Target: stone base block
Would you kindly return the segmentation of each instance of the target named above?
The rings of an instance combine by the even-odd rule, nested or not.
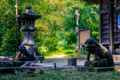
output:
[[[114,63],[116,61],[120,61],[120,54],[116,54],[118,55],[113,55],[112,54],[113,58]],[[86,60],[87,59],[87,55],[80,55],[80,59],[85,59]],[[90,60],[91,62],[94,58],[94,55],[90,55]],[[73,56],[77,58],[78,56],[79,55],[75,55]]]
[[[114,62],[105,60],[99,60],[97,61],[85,61],[85,62],[84,66],[87,67],[110,67],[114,66]]]
[[[77,58],[73,57],[69,57],[71,58],[68,58],[68,66],[76,66],[77,64]]]
[[[78,66],[77,69],[81,71],[85,71],[94,72],[107,71],[115,71],[120,72],[120,67],[90,67]]]

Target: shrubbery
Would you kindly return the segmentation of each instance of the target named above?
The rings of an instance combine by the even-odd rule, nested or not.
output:
[[[72,32],[67,32],[67,34],[65,35],[67,35],[65,39],[66,43],[67,41],[67,46],[65,47],[69,48],[68,47],[72,48],[77,47],[73,44],[77,44],[77,37],[74,31],[70,31]]]
[[[45,45],[48,49],[50,51],[56,50],[57,48],[57,44],[59,40],[57,37],[50,37],[52,38],[47,38],[45,41]]]

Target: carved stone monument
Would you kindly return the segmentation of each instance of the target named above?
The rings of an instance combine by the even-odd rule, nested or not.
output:
[[[95,40],[91,38],[88,38],[85,42],[85,47],[86,51],[88,51],[87,59],[84,66],[87,67],[110,67],[114,66],[113,58],[111,52],[103,46],[100,44]],[[93,61],[90,61],[90,54],[94,54],[95,58]]]
[[[21,31],[23,31],[24,39],[22,43],[20,44],[23,45],[24,45],[27,50],[31,51],[34,55],[34,57],[39,56],[40,56],[40,52],[38,50],[36,45],[35,47],[35,42],[33,38],[34,31],[38,28],[34,27],[35,21],[37,19],[41,17],[42,16],[34,13],[33,13],[31,9],[32,7],[28,4],[26,7],[26,11],[24,12],[19,16],[17,16],[18,21],[19,20],[22,20],[23,22],[23,28],[22,26]],[[20,55],[19,53],[18,55]]]

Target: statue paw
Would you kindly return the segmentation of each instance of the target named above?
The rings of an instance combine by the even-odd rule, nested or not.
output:
[[[86,62],[90,61],[88,60],[84,61]]]

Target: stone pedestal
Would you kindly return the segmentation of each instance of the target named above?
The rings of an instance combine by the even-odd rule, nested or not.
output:
[[[84,66],[87,67],[110,67],[114,66],[114,62],[110,61],[106,61],[103,60],[99,61],[85,61],[85,62]]]
[[[115,71],[120,72],[120,67],[90,67],[78,66],[77,69],[81,71],[94,72],[109,71]]]
[[[76,66],[77,64],[77,58],[73,57],[69,57],[71,58],[68,58],[68,66]]]

